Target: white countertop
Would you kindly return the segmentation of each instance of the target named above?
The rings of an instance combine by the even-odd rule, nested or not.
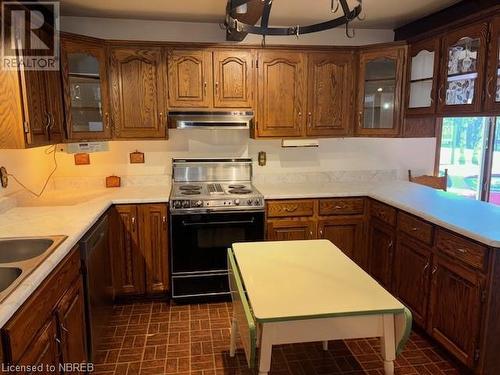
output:
[[[48,192],[41,198],[23,202],[22,206],[12,208],[0,213],[0,237],[65,235],[69,237],[0,304],[0,327],[4,325],[13,314],[77,243],[107,209],[113,204],[131,204],[168,202],[171,187],[164,185],[158,186],[140,186],[90,190],[86,189]],[[318,198],[329,197],[368,196],[391,205],[490,246],[500,248],[500,207],[460,197],[404,181],[391,181],[386,183],[353,183],[273,184],[257,183],[256,186],[267,199]]]
[[[47,192],[41,198],[23,202],[23,206],[14,207],[0,214],[0,237],[65,235],[69,237],[7,297],[0,305],[0,327],[2,327],[39,285],[74,247],[83,236],[112,204],[122,204],[155,203],[168,202],[170,191],[170,186],[144,186],[89,190],[84,192],[72,190]]]
[[[451,230],[490,246],[500,248],[500,206],[477,201],[412,183],[404,181],[390,181],[385,183],[378,182],[366,183],[331,183],[309,184],[285,184],[273,185],[260,183],[255,185],[267,199],[320,198],[334,197],[367,196],[418,216],[435,224]]]

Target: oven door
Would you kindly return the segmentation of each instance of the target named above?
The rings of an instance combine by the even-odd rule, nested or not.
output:
[[[172,215],[170,221],[172,280],[172,297],[188,297],[219,294],[228,294],[229,290],[227,282],[227,250],[235,242],[259,241],[264,239],[264,212],[232,212],[212,213]]]

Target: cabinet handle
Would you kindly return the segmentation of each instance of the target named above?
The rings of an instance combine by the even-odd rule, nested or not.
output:
[[[308,112],[308,127],[311,128],[312,128],[312,113],[310,112]]]
[[[207,93],[207,83],[205,80],[204,85],[204,94],[206,97]]]
[[[429,260],[424,267],[423,270],[424,274],[425,272],[428,268],[429,268],[430,264]]]
[[[460,253],[465,254],[469,251],[466,250],[468,249],[460,248],[455,249]]]
[[[310,231],[310,239],[314,238],[313,237],[313,231]]]
[[[390,241],[388,244],[388,249],[392,249],[393,245],[393,241]]]
[[[337,204],[334,208],[338,210],[338,209],[342,209],[345,207],[338,205]]]
[[[296,206],[289,207],[285,207],[282,209],[286,212],[293,212],[297,210],[298,209],[298,205],[294,205]]]
[[[136,221],[135,217],[132,217],[131,219],[132,227],[132,231],[136,232],[135,231]]]
[[[161,112],[159,113],[160,123],[160,127],[163,128],[164,126],[163,112]]]
[[[359,111],[358,118],[358,128],[360,128],[361,130],[362,126],[362,121],[363,111]]]
[[[416,232],[419,230],[417,227],[413,227],[412,229],[411,227],[411,231]]]
[[[61,344],[61,340],[60,339],[56,337],[55,339],[56,343],[60,345]]]
[[[442,93],[443,89],[443,86],[445,85],[441,84],[438,91],[438,97],[439,103],[443,103]]]
[[[167,221],[166,216],[163,216],[162,219],[163,225],[165,229],[166,227]]]
[[[323,230],[321,229],[319,230],[320,238],[323,238]]]
[[[110,128],[110,125],[109,114],[107,111],[105,114],[105,128],[108,129]]]
[[[494,77],[490,77],[488,80],[486,87],[486,91],[488,98],[491,98],[492,96],[491,89],[491,85],[493,78]]]
[[[216,96],[218,96],[218,92],[219,84],[218,82],[215,82],[215,86]]]
[[[436,272],[438,268],[437,265],[435,265],[432,270],[432,274],[433,276]]]

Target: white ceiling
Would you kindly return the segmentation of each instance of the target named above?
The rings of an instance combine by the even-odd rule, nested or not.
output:
[[[62,15],[71,16],[103,17],[175,21],[194,22],[223,22],[227,0],[75,0],[60,0]],[[366,19],[358,23],[358,27],[369,28],[395,28],[459,2],[459,0],[363,0],[363,9]],[[330,7],[331,0],[274,0],[271,14],[270,25],[302,25],[324,21],[331,18]],[[357,3],[356,0],[348,0],[353,4]]]

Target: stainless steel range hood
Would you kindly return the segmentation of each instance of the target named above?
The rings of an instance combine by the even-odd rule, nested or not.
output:
[[[172,127],[180,129],[190,128],[209,129],[249,129],[254,115],[253,111],[181,111],[173,111],[169,113],[169,122]]]

